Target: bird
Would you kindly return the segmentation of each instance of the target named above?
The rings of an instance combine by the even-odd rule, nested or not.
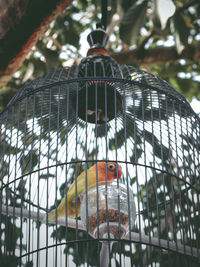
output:
[[[107,181],[108,185],[110,182],[111,184],[114,179],[120,179],[122,174],[122,170],[120,165],[115,162],[97,162],[97,164],[95,164],[87,170],[87,186],[90,190],[91,189],[96,187],[96,181],[98,176],[98,181],[102,185],[106,184]],[[70,218],[75,218],[80,216],[80,195],[85,191],[86,181],[86,173],[84,170],[71,185],[68,190],[67,192],[67,216]],[[57,208],[57,213],[55,209],[51,211],[50,211],[48,215],[48,219],[49,223],[54,222],[56,221],[56,217],[65,217],[66,215],[66,198],[64,197],[63,197],[58,207]],[[76,197],[77,199],[77,207],[76,204]],[[76,211],[76,207],[77,209],[77,214]],[[96,177],[96,173],[98,174]]]

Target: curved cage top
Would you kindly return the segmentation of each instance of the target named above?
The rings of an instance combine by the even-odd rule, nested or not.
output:
[[[191,109],[190,105],[184,97],[179,93],[168,83],[164,80],[150,73],[132,66],[124,65],[117,64],[115,60],[107,56],[101,55],[92,55],[94,56],[89,56],[83,59],[79,65],[74,65],[68,68],[62,68],[54,70],[44,75],[24,84],[24,85],[19,91],[12,99],[7,106],[12,105],[16,101],[33,92],[51,86],[58,84],[62,84],[69,83],[76,81],[80,82],[86,80],[108,80],[112,82],[119,82],[122,80],[135,85],[135,89],[146,86],[157,91],[162,93],[167,94],[185,104],[189,108]],[[131,94],[132,86],[126,89],[127,94]]]

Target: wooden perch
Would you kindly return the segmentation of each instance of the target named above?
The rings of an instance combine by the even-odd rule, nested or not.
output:
[[[195,257],[199,257],[200,253],[200,250],[196,248],[181,244],[180,242],[177,243],[170,241],[157,238],[148,236],[146,235],[133,232],[131,232],[126,235],[124,239],[127,240],[143,244],[156,246],[156,247],[172,251],[178,253],[186,255]],[[2,205],[0,209],[1,209],[1,213],[7,216],[13,216],[14,213],[16,217],[24,218],[28,218],[42,222],[44,222],[45,216],[46,218],[46,213],[40,213],[27,210],[19,208],[14,208],[10,206],[8,206]],[[77,224],[77,221],[74,219],[68,218],[67,225],[71,228],[76,228]],[[61,217],[57,219],[57,224],[61,225],[62,226],[66,226],[66,222],[64,217]],[[78,220],[78,228],[80,230],[86,230],[81,220]]]

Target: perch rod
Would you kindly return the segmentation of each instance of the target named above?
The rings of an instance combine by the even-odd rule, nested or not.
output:
[[[132,241],[148,245],[152,245],[157,247],[162,248],[183,254],[185,255],[197,257],[200,255],[200,251],[199,249],[184,245],[183,244],[165,240],[153,237],[150,238],[149,236],[142,234],[140,235],[139,233],[131,232],[130,236],[129,233],[124,237],[125,240]],[[46,213],[40,213],[33,211],[31,211],[24,209],[8,206],[3,205],[1,206],[0,207],[1,213],[8,216],[13,216],[14,213],[16,217],[18,217],[29,218],[34,220],[38,220],[43,223],[45,216],[46,218]],[[68,222],[67,223],[68,227],[72,228],[76,228],[76,220],[74,219],[68,218]],[[57,224],[61,225],[62,226],[66,226],[65,217],[61,217],[57,219]],[[78,220],[78,229],[81,230],[86,230],[81,220]]]

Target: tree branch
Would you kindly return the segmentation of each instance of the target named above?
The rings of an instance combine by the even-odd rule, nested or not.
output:
[[[149,40],[154,34],[154,30],[150,32],[143,40],[139,45],[137,48],[137,50],[141,51],[145,51],[145,47],[144,49],[145,46]]]
[[[142,54],[138,49],[137,49],[129,51],[125,51],[116,53],[111,53],[110,55],[120,64],[150,64],[170,62],[174,62],[180,59],[193,60],[195,60],[200,59],[200,44],[199,44],[195,46],[193,45],[189,45],[184,49],[180,55],[178,55],[175,47],[160,47],[152,48],[145,50],[144,49]]]
[[[180,12],[184,11],[184,10],[189,8],[189,7],[194,5],[199,4],[199,0],[192,0],[192,1],[185,4],[176,11]]]
[[[29,0],[24,9],[23,5],[24,0],[19,0],[11,2],[10,6],[6,5],[6,0],[0,3],[3,10],[0,14],[0,39],[1,37],[0,44],[0,88],[7,84],[11,77],[18,69],[23,62],[28,53],[48,27],[51,21],[55,19],[69,4],[71,4],[72,0],[52,0],[47,2],[40,0],[31,1]],[[4,21],[8,22],[6,27]]]

